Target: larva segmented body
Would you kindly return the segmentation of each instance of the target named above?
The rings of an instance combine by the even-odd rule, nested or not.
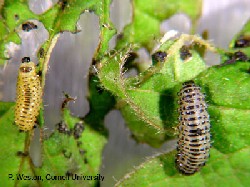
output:
[[[33,62],[29,62],[29,58],[25,57],[19,69],[17,84],[16,97],[15,118],[15,123],[19,126],[20,130],[27,131],[31,130],[34,126],[35,125],[36,117],[38,116],[40,108],[40,105],[42,101],[42,91],[40,82],[39,77],[36,73],[35,69],[35,65]]]
[[[201,169],[201,167],[205,165],[205,163],[209,157],[210,143],[210,126],[209,115],[207,111],[207,105],[205,102],[205,96],[201,92],[199,87],[195,85],[193,81],[185,82],[179,94],[179,111],[180,115],[179,120],[179,138],[177,148],[176,164],[179,171],[187,175],[193,174]]]

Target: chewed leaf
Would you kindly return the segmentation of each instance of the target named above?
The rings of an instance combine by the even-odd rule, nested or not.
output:
[[[248,72],[249,64],[245,62],[241,62],[231,65],[211,67],[195,78],[197,82],[201,87],[201,90],[207,94],[206,98],[209,105],[208,110],[211,120],[211,133],[212,147],[210,151],[210,157],[207,163],[200,171],[193,175],[189,176],[182,175],[176,168],[175,161],[176,155],[176,151],[160,155],[150,159],[146,162],[124,177],[121,181],[117,183],[117,186],[128,186],[131,184],[136,184],[140,186],[181,186],[183,182],[187,185],[198,186],[202,185],[207,186],[211,185],[216,186],[226,185],[229,186],[249,186],[248,176],[250,175],[250,165],[248,161],[250,152],[249,146],[250,144],[249,138],[250,120],[249,116],[250,100],[249,92],[250,86],[250,77]]]
[[[103,179],[97,178],[100,174],[99,169],[102,158],[102,150],[107,141],[105,135],[95,131],[87,124],[80,121],[76,118],[71,117],[67,111],[64,118],[65,121],[61,122],[57,127],[57,129],[48,139],[44,140],[43,145],[43,164],[41,168],[35,168],[35,172],[39,175],[44,177],[43,185],[58,185],[59,183],[62,185],[87,186],[91,186],[95,185]],[[62,176],[69,180],[52,180],[55,176]],[[90,177],[93,179],[89,180],[85,177]]]
[[[92,10],[98,14],[103,16],[106,18],[101,22],[108,22],[109,11],[108,8],[103,9],[103,3],[107,8],[110,3],[109,1],[104,1],[94,0],[90,1],[72,0],[66,0],[58,1],[56,4],[43,14],[39,15],[34,14],[29,8],[27,1],[20,1],[18,0],[14,2],[5,1],[5,2],[1,16],[3,19],[0,20],[0,47],[1,51],[0,58],[0,64],[3,64],[5,60],[10,57],[3,54],[6,50],[6,46],[9,42],[13,42],[18,44],[21,43],[20,39],[17,33],[19,29],[23,23],[27,23],[27,20],[31,20],[31,19],[40,21],[48,31],[50,36],[50,40],[57,34],[61,32],[67,31],[75,33],[81,31],[75,26],[78,20],[81,13],[84,13],[85,9],[87,11]],[[109,34],[108,41],[114,33],[114,30],[110,31],[108,29],[104,33]],[[102,50],[107,50],[107,46]],[[106,45],[107,42],[102,41]]]
[[[123,66],[129,53],[130,49],[125,49],[120,52],[119,51],[108,61],[103,60],[99,75],[100,80],[104,87],[109,90],[118,97],[118,99],[127,104],[127,106],[121,105],[121,109],[128,125],[137,141],[145,142],[153,146],[159,146],[165,140],[175,135],[174,127],[178,124],[177,103],[177,95],[180,85],[183,81],[192,79],[206,69],[205,63],[199,55],[195,51],[191,51],[192,57],[182,60],[180,54],[180,50],[181,48],[187,40],[193,40],[200,44],[212,49],[215,50],[210,44],[195,36],[188,35],[184,35],[170,45],[163,44],[159,49],[159,51],[164,51],[167,55],[163,62],[156,62],[156,64],[141,74],[133,78],[126,78],[123,76],[124,72]]]
[[[0,64],[3,64],[5,59],[10,57],[5,55],[6,51],[6,46],[9,42],[13,42],[17,44],[20,44],[21,42],[17,32],[15,32],[19,25],[26,20],[33,18],[33,19],[37,19],[37,15],[31,12],[29,8],[27,3],[24,3],[17,1],[15,3],[7,1],[5,1],[4,6],[1,13],[1,17],[4,18],[0,20]]]
[[[231,48],[238,48],[242,49],[243,48],[250,47],[250,20],[248,20],[248,21],[244,26],[241,31],[237,34],[231,42],[230,45]]]
[[[154,44],[154,39],[160,37],[160,25],[162,21],[169,18],[179,12],[187,14],[191,19],[194,24],[196,22],[201,13],[202,1],[198,0],[193,1],[191,0],[185,1],[181,0],[177,1],[161,0],[155,0],[153,4],[152,1],[148,0],[141,1],[139,0],[132,1],[134,10],[133,11],[133,19],[131,23],[125,27],[122,38],[118,42],[118,48],[122,47],[128,43],[132,43],[152,49]]]

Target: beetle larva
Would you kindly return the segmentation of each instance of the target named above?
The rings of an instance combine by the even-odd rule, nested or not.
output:
[[[210,126],[209,115],[207,111],[207,105],[205,102],[205,96],[201,92],[199,87],[195,85],[193,81],[188,82],[184,83],[182,88],[179,93],[179,115],[180,113],[179,122],[179,138],[177,148],[176,164],[179,171],[187,175],[193,174],[201,169],[201,167],[205,165],[205,163],[209,157],[210,143]]]
[[[22,63],[19,69],[17,84],[16,97],[15,118],[15,123],[19,126],[20,130],[26,131],[30,130],[34,127],[36,119],[39,113],[40,107],[40,105],[42,101],[42,91],[40,82],[39,77],[36,73],[35,69],[35,65],[32,61],[31,63],[29,57],[25,57],[22,59]]]

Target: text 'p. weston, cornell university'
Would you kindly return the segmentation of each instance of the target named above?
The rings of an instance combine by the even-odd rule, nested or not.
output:
[[[65,175],[59,176],[61,175],[56,176],[54,175],[48,174],[45,176],[31,176],[23,174],[19,174],[13,175],[14,174],[9,174],[9,179],[12,180],[37,180],[41,181],[46,180],[56,180],[60,181],[65,180],[83,180],[91,180],[102,181],[104,180],[104,176],[102,176],[99,174],[93,176],[87,175],[71,174],[73,175]]]

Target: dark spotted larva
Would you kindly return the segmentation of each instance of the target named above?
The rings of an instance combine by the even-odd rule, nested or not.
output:
[[[34,127],[37,115],[39,114],[40,106],[40,105],[42,101],[42,91],[40,82],[39,77],[36,73],[35,69],[35,65],[32,61],[31,63],[29,57],[25,57],[22,59],[22,63],[19,69],[19,71],[17,83],[16,98],[15,117],[15,123],[19,126],[20,130],[26,131],[30,130]]]
[[[199,87],[194,84],[195,83],[191,81],[183,84],[183,86],[179,94],[179,111],[180,115],[179,120],[179,138],[177,148],[176,164],[179,171],[187,175],[193,174],[201,169],[201,167],[205,165],[205,163],[209,157],[210,143],[210,126],[209,115],[207,111],[207,106],[204,96],[201,92]]]

